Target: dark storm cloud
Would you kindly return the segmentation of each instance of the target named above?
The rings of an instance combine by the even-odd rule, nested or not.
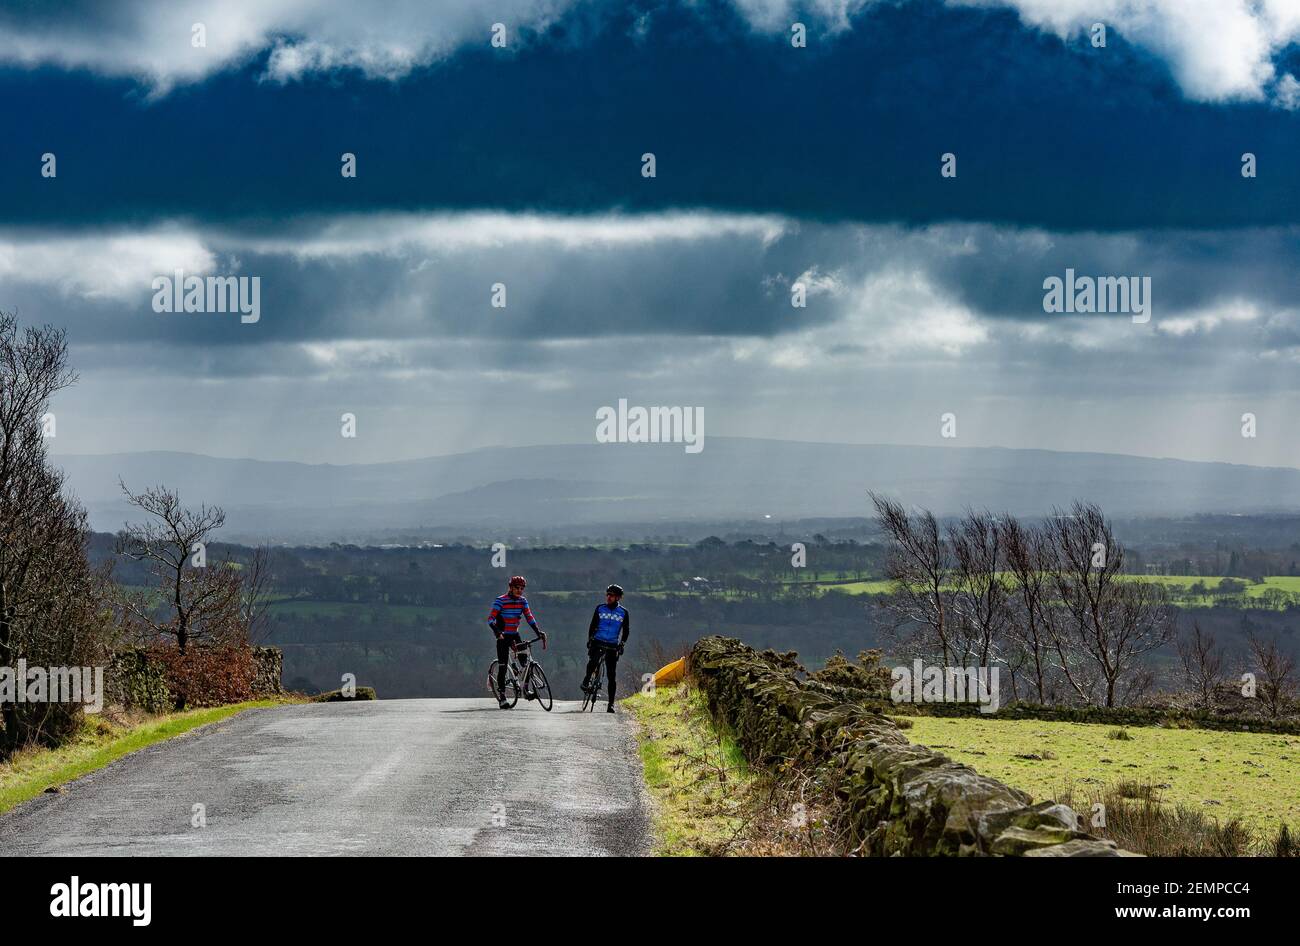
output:
[[[1043,281],[1050,276],[1063,277],[1068,267],[1081,276],[1150,276],[1159,312],[1176,313],[1237,299],[1249,300],[1266,307],[1292,307],[1300,297],[1300,229],[1282,228],[1244,231],[1149,231],[1126,234],[1028,234],[1022,231],[981,229],[977,240],[980,252],[953,256],[932,270],[939,283],[975,310],[994,317],[1042,318]]]
[[[1026,27],[1014,11],[918,1],[870,5],[849,30],[816,28],[809,49],[792,50],[784,33],[756,31],[730,4],[577,4],[504,56],[476,41],[392,82],[374,81],[348,65],[283,83],[265,80],[274,51],[251,52],[252,59],[155,99],[135,81],[46,68],[0,71],[0,112],[7,116],[7,143],[0,155],[0,219],[12,222],[124,222],[179,216],[208,220],[341,211],[490,208],[568,213],[701,207],[808,218],[918,223],[976,219],[1054,229],[1213,228],[1300,222],[1300,163],[1290,160],[1300,136],[1300,116],[1265,104],[1205,104],[1187,100],[1162,61],[1114,31],[1105,50]],[[1261,175],[1248,183],[1239,176],[1240,155],[1248,150],[1260,155]],[[361,172],[355,181],[339,177],[339,154],[356,152]],[[659,157],[658,179],[641,179],[639,159],[648,150]],[[58,180],[39,178],[39,155],[58,154]],[[939,178],[940,154],[958,154],[958,179]]]
[[[1233,306],[1252,309],[1253,334],[1234,338],[1234,344],[1260,352],[1293,346],[1292,323],[1267,317],[1294,308],[1300,287],[1300,230],[1070,234],[963,224],[922,228],[801,223],[773,218],[683,214],[573,218],[507,215],[425,215],[320,217],[242,230],[180,227],[61,235],[21,228],[0,229],[0,281],[4,306],[31,320],[66,324],[81,345],[155,341],[207,347],[350,340],[488,339],[506,335],[530,341],[659,336],[777,338],[824,331],[847,319],[875,318],[875,332],[915,333],[916,308],[951,309],[973,326],[980,320],[1038,323],[1051,338],[1071,322],[1043,312],[1044,280],[1073,268],[1078,275],[1151,277],[1153,321],[1196,318]],[[177,267],[189,276],[213,273],[260,278],[260,320],[247,326],[235,315],[153,311],[153,277],[172,277]],[[947,318],[942,346],[969,335]],[[807,288],[807,307],[792,306],[791,286],[798,281]],[[1122,315],[1093,315],[1087,326],[1129,321]],[[505,285],[505,308],[491,305],[495,285]],[[891,280],[912,288],[880,288]]]

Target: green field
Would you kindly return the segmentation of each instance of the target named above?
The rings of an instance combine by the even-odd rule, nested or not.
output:
[[[1186,592],[1198,581],[1208,590],[1213,592],[1226,578],[1218,577],[1184,576],[1134,576],[1138,580],[1161,584],[1168,588],[1177,603],[1187,606],[1213,606],[1216,601],[1231,600],[1236,595],[1218,596],[1210,594],[1192,596]],[[1255,583],[1248,579],[1236,578],[1232,580],[1244,583],[1246,588],[1239,594],[1250,599],[1262,599],[1265,594],[1272,590],[1288,594],[1300,594],[1300,576],[1268,576],[1260,583]]]
[[[1245,583],[1247,587],[1245,593],[1252,596],[1258,596],[1270,588],[1274,588],[1289,593],[1300,593],[1300,576],[1268,576],[1259,584],[1254,584],[1251,579],[1238,578],[1232,579]],[[1189,587],[1197,582],[1203,583],[1207,589],[1216,589],[1225,578],[1214,576],[1147,575],[1149,576],[1133,576],[1138,580],[1162,584],[1168,586],[1180,586]]]
[[[1223,822],[1238,816],[1253,830],[1272,832],[1284,821],[1294,827],[1300,825],[1300,736],[1150,727],[1127,727],[1131,742],[1107,738],[1117,727],[1108,725],[1019,720],[991,720],[964,718],[907,717],[914,725],[905,732],[909,740],[935,748],[987,775],[1030,793],[1037,800],[1053,798],[1069,788],[1080,798],[1101,787],[1129,781],[1155,785],[1164,804],[1182,803],[1202,809]]]
[[[1185,592],[1199,581],[1211,593],[1226,578],[1217,576],[1163,575],[1122,576],[1126,579],[1160,584],[1168,588],[1178,603],[1196,606],[1212,606],[1217,597],[1209,593],[1192,597]],[[779,579],[778,584],[788,590],[798,586],[813,586],[818,594],[837,593],[855,595],[882,595],[891,591],[893,583],[886,579],[875,578],[862,580],[825,579],[815,582],[803,579]],[[1253,583],[1250,579],[1234,578],[1247,587],[1240,593],[1249,598],[1258,599],[1271,589],[1300,596],[1300,576],[1269,576],[1260,583]],[[673,587],[671,592],[661,590],[636,592],[639,596],[662,597],[668,594],[699,594],[699,592],[685,592]],[[719,588],[709,593],[712,597],[729,600],[742,598],[742,595]],[[588,593],[563,591],[551,593],[564,595]]]
[[[890,592],[893,582],[883,579],[869,579],[869,580],[846,582],[825,582],[819,583],[819,588],[824,592],[832,591],[849,594],[861,594],[878,595]]]
[[[1127,579],[1164,585],[1181,605],[1212,606],[1217,598],[1212,594],[1191,596],[1186,593],[1197,582],[1201,582],[1208,592],[1213,592],[1226,578],[1217,576],[1163,575],[1123,576]],[[1254,583],[1250,579],[1236,578],[1231,580],[1242,582],[1246,587],[1241,594],[1248,598],[1259,599],[1271,590],[1300,595],[1300,576],[1268,576],[1260,583]],[[882,579],[871,579],[860,581],[823,581],[816,583],[820,593],[836,592],[859,595],[878,595],[888,593],[892,587],[892,582]]]

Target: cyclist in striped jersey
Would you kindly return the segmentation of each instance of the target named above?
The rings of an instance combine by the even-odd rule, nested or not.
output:
[[[498,692],[502,698],[498,701],[501,709],[510,709],[510,703],[504,699],[506,669],[512,647],[520,641],[519,623],[525,619],[541,639],[544,647],[546,646],[546,635],[540,628],[523,594],[527,581],[521,576],[514,576],[509,580],[507,592],[495,599],[487,621],[496,638],[498,669]]]

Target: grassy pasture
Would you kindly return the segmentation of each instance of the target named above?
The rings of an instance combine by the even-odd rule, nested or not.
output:
[[[1132,726],[1123,730],[1129,738],[1114,738],[1117,726],[1028,720],[993,720],[965,718],[907,717],[913,725],[905,733],[910,740],[936,749],[984,774],[1030,793],[1037,800],[1053,798],[1070,789],[1078,798],[1104,786],[1124,783],[1155,786],[1162,804],[1195,806],[1224,823],[1235,815],[1254,831],[1273,833],[1283,822],[1300,827],[1300,736]]]

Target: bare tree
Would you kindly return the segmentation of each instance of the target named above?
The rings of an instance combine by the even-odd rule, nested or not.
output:
[[[1225,653],[1212,634],[1202,632],[1198,622],[1194,622],[1191,634],[1180,634],[1176,640],[1176,647],[1181,666],[1183,682],[1194,695],[1198,706],[1207,710],[1214,709],[1215,689],[1224,677],[1223,672]]]
[[[1003,528],[999,521],[986,511],[981,513],[971,512],[949,529],[949,541],[955,564],[953,576],[952,613],[956,616],[955,626],[960,665],[990,666],[994,660],[1000,659],[1010,618],[1010,590],[1003,568],[1005,556]]]
[[[945,665],[954,666],[960,645],[953,631],[950,582],[953,574],[953,555],[936,519],[928,510],[912,519],[898,502],[870,493],[879,523],[890,542],[885,568],[887,577],[893,582],[893,591],[883,599],[883,604],[907,629],[905,642],[925,654],[941,655]],[[897,634],[900,628],[897,624],[892,630]]]
[[[264,545],[258,547],[241,575],[240,621],[250,642],[258,643],[264,640],[269,632],[267,613],[270,602],[269,593],[272,575],[270,569],[270,548]]]
[[[1009,635],[1002,659],[1009,674],[1011,689],[1011,701],[1020,701],[1020,681],[1026,669],[1031,666],[1031,659],[1028,652],[1016,637]]]
[[[48,464],[42,418],[53,395],[77,380],[67,366],[67,345],[64,331],[48,327],[19,329],[15,316],[0,312],[0,665],[13,666],[19,658],[39,666],[88,666],[100,652],[107,623],[101,577],[90,568],[85,551],[87,532],[84,509],[63,493],[63,475]],[[27,742],[65,736],[75,724],[77,709],[70,705],[6,702],[0,710],[3,727],[0,758]]]
[[[1115,540],[1112,527],[1097,506],[1076,501],[1070,514],[1056,513],[1048,530],[1054,547],[1049,568],[1055,593],[1064,616],[1052,629],[1054,654],[1059,669],[1079,698],[1088,703],[1100,702],[1114,707],[1126,677],[1139,671],[1145,655],[1167,643],[1173,635],[1173,618],[1163,586],[1123,579],[1123,549]]]
[[[1294,657],[1281,651],[1275,638],[1263,639],[1252,630],[1246,634],[1253,670],[1257,677],[1257,693],[1272,718],[1277,718],[1282,715],[1295,689],[1295,679],[1296,661]]]
[[[1042,531],[1026,527],[1011,515],[1004,515],[1002,523],[1006,566],[1012,581],[1012,592],[1017,604],[1011,611],[1008,635],[1018,643],[1026,658],[1025,665],[1032,674],[1032,681],[1037,702],[1045,705],[1050,699],[1048,677],[1050,671],[1054,615],[1049,577],[1050,548]]]
[[[152,634],[174,637],[181,654],[193,640],[224,639],[244,631],[245,606],[243,582],[239,570],[226,560],[210,563],[205,560],[211,534],[222,527],[226,518],[221,508],[203,506],[193,511],[182,506],[177,493],[161,485],[133,495],[123,482],[121,487],[129,502],[153,518],[137,524],[128,524],[118,537],[118,552],[149,563],[165,597],[165,606],[152,594],[127,595],[124,602],[128,612]]]

